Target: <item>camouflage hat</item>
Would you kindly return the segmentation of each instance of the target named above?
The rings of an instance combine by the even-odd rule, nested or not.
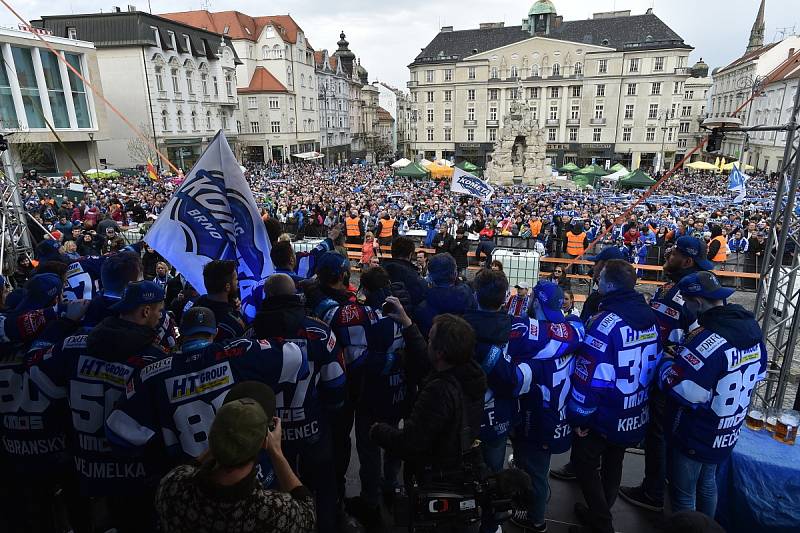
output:
[[[217,412],[209,433],[209,446],[212,455],[219,465],[225,467],[241,466],[256,458],[268,433],[269,420],[263,409],[256,400],[249,398],[242,398],[228,403],[223,404]]]

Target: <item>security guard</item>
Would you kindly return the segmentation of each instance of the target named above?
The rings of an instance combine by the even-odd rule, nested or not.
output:
[[[346,241],[349,244],[358,244],[363,241],[361,219],[355,210],[351,210],[348,217],[345,219]]]

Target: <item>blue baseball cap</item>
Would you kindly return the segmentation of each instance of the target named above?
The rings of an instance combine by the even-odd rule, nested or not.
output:
[[[565,321],[565,317],[562,310],[564,298],[562,289],[555,283],[545,280],[540,280],[534,288],[534,294],[548,321],[556,323],[561,323]]]
[[[322,255],[316,265],[316,273],[325,272],[329,273],[333,276],[338,276],[350,270],[350,265],[349,260],[337,252],[332,252],[328,251]]]
[[[35,274],[25,285],[25,290],[23,298],[15,308],[14,311],[29,311],[46,308],[51,305],[61,292],[63,287],[63,282],[61,277],[53,273]]]
[[[117,313],[129,312],[140,306],[157,303],[165,300],[165,292],[160,286],[151,281],[139,281],[130,283],[125,287],[120,301],[108,308]]]
[[[712,272],[701,271],[683,277],[677,285],[678,289],[683,296],[699,297],[716,300],[724,300],[730,297],[735,291],[731,288],[721,286],[717,277]]]
[[[203,333],[216,335],[217,329],[216,319],[213,311],[204,307],[194,306],[185,312],[181,320],[180,327],[180,332],[182,336],[188,336]]]
[[[448,253],[434,255],[427,264],[428,277],[433,284],[437,286],[450,285],[457,279],[457,265],[455,259]]]
[[[703,270],[709,271],[713,270],[714,265],[707,257],[707,248],[705,242],[695,237],[689,236],[684,236],[677,239],[675,249],[679,250],[682,254],[693,259],[698,267]]]
[[[608,246],[595,256],[588,256],[583,259],[594,262],[602,261],[615,260],[622,260],[626,259],[621,250],[616,246]]]

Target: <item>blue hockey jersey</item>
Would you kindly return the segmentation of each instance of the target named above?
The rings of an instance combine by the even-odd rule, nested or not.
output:
[[[662,341],[665,346],[674,346],[682,343],[683,337],[697,318],[692,311],[685,307],[683,298],[674,283],[668,283],[658,288],[650,303],[656,314]]]
[[[63,292],[66,299],[70,300],[91,299],[98,294],[101,288],[101,268],[103,263],[108,256],[87,256],[79,259],[71,263],[68,267],[66,274],[66,284]]]
[[[760,331],[751,314],[736,305],[729,305],[701,314],[701,322],[711,314],[715,322],[698,327],[689,333],[674,360],[666,360],[659,372],[659,384],[667,392],[667,438],[671,445],[696,460],[707,463],[721,463],[730,455],[737,440],[756,384],[765,377],[767,354]],[[729,318],[728,331],[716,327],[721,318]],[[710,328],[723,332],[724,337]]]
[[[526,362],[532,373],[530,391],[520,397],[520,411],[514,423],[516,438],[538,448],[556,454],[566,452],[571,444],[571,428],[566,419],[566,402],[571,390],[571,376],[574,365],[573,353],[585,336],[583,325],[578,319],[559,324],[528,318],[516,318],[513,322],[507,350],[515,364]]]
[[[171,466],[197,458],[208,449],[208,435],[217,409],[221,406],[228,391],[238,382],[250,380],[267,383],[279,397],[293,386],[310,378],[308,359],[296,344],[240,339],[223,343],[190,343],[178,352],[150,364],[132,375],[126,386],[126,394],[106,419],[106,434],[110,442],[128,455],[140,455],[148,445],[165,449],[170,457]],[[266,454],[262,454],[259,463],[259,479],[268,486],[274,477]]]
[[[572,377],[572,391],[568,406],[568,416],[573,427],[591,428],[604,436],[611,442],[620,445],[634,445],[642,440],[649,417],[648,401],[648,391],[662,353],[658,330],[655,324],[643,330],[637,330],[626,324],[618,314],[602,310],[589,321],[584,339],[577,349]]]

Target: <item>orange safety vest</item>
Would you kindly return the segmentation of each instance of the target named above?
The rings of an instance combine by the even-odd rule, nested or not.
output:
[[[726,261],[727,257],[728,250],[727,239],[723,236],[720,235],[711,240],[714,241],[719,241],[720,245],[719,249],[716,254],[711,260],[713,262],[722,262]]]
[[[346,231],[346,235],[349,237],[358,237],[360,234],[360,218],[358,217],[354,218],[348,217],[345,219]]]
[[[573,256],[579,256],[583,254],[585,250],[584,247],[584,242],[586,234],[587,233],[583,232],[577,235],[569,231],[567,234],[568,243],[567,241],[566,253],[567,253]]]
[[[529,222],[529,226],[531,233],[531,235],[534,239],[538,236],[541,231],[542,226],[542,222],[540,221],[533,221],[533,220]]]
[[[381,219],[381,231],[379,237],[383,238],[392,237],[393,235],[393,228],[395,223],[395,219],[391,219],[385,220],[387,219]]]

